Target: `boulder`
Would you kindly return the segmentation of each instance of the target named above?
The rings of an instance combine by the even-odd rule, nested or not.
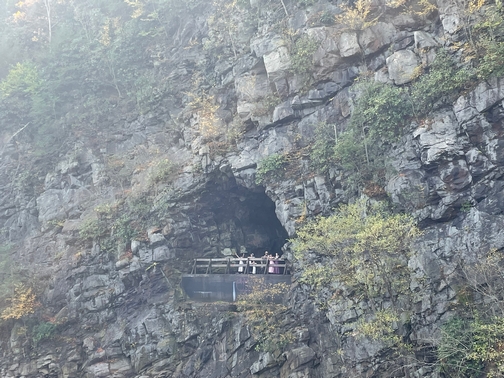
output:
[[[438,43],[434,40],[433,36],[423,31],[416,31],[413,33],[414,37],[414,43],[415,49],[422,49],[439,46],[438,45]]]
[[[395,84],[399,85],[407,83],[413,80],[415,76],[419,64],[417,55],[413,51],[407,50],[401,50],[396,52],[386,59],[389,74],[389,78],[394,81]]]
[[[100,362],[93,365],[87,367],[86,370],[90,378],[101,378],[110,377],[111,373],[109,368],[109,364],[105,362]]]
[[[240,118],[245,119],[267,112],[262,100],[272,93],[270,86],[270,81],[266,73],[261,74],[247,75],[243,75],[235,79],[235,89],[238,96],[237,111]]]
[[[469,101],[472,106],[479,112],[485,112],[500,101],[504,99],[504,81],[494,77],[486,81],[482,81],[469,95]]]
[[[267,352],[269,353],[261,353],[257,361],[254,362],[250,368],[250,373],[253,374],[258,374],[278,364],[273,355],[274,354]]]
[[[454,34],[461,28],[462,18],[461,11],[458,4],[452,2],[448,0],[438,0],[438,7],[442,24],[444,31],[450,34]]]
[[[84,188],[77,189],[50,189],[43,192],[37,199],[37,205],[39,212],[39,222],[45,222],[56,219],[65,219],[69,217],[76,217],[81,214],[80,208],[90,196],[91,192]]]
[[[285,372],[293,372],[297,370],[302,366],[311,362],[316,358],[316,354],[311,348],[306,345],[301,346],[301,347],[293,349],[289,351],[284,354],[286,361],[282,367],[282,371],[281,375],[286,377]]]
[[[392,24],[381,22],[379,22],[374,25],[362,31],[361,35],[359,37],[359,43],[365,55],[369,55],[377,52],[383,48],[391,43],[393,39],[396,32],[395,28]]]
[[[341,57],[340,53],[339,40],[334,37],[338,33],[334,28],[322,27],[312,28],[307,30],[307,35],[314,40],[319,41],[319,46],[313,56],[313,61],[315,68],[314,77],[320,77],[324,76],[334,71],[341,62]]]
[[[360,44],[359,46],[357,35],[355,32],[345,32],[340,35],[339,41],[339,45],[340,55],[343,57],[350,57],[359,54],[361,51]]]
[[[421,160],[423,164],[431,164],[438,160],[443,156],[449,156],[456,155],[464,148],[460,143],[464,141],[458,139],[458,125],[452,112],[437,113],[432,120],[430,120],[425,124],[418,128],[413,132],[413,136],[417,138],[421,151]]]
[[[265,66],[268,76],[270,80],[274,81],[286,75],[287,71],[291,66],[291,61],[289,51],[286,46],[280,46],[275,50],[263,56]]]
[[[284,37],[278,34],[272,33],[268,33],[258,38],[251,41],[251,47],[250,45],[251,50],[255,55],[256,57],[260,58],[277,50],[281,47],[286,47],[287,43],[284,38]]]

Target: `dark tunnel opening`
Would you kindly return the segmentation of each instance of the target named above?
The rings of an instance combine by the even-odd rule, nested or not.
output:
[[[264,188],[260,187],[253,191],[237,184],[233,176],[208,183],[202,202],[206,204],[207,208],[212,214],[217,229],[218,237],[214,238],[217,248],[212,248],[221,256],[232,255],[244,253],[249,257],[252,253],[256,257],[262,257],[267,250],[270,254],[277,254],[282,255],[282,246],[287,242],[288,234],[276,216],[274,202],[266,195]]]

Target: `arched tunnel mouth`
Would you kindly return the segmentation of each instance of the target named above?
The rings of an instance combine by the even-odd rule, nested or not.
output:
[[[212,241],[212,248],[207,249],[206,256],[232,256],[244,253],[246,257],[253,254],[256,258],[263,256],[266,251],[270,254],[277,254],[282,255],[282,248],[288,239],[288,234],[277,217],[275,211],[275,203],[266,195],[264,187],[257,187],[252,190],[238,184],[234,177],[224,176],[211,181],[207,184],[205,192],[201,198],[201,202],[205,204],[206,209],[212,214],[217,234]]]

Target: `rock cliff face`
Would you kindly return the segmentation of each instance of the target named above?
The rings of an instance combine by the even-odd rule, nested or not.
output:
[[[378,22],[355,32],[329,21],[342,11],[335,2],[321,1],[308,5],[299,1],[276,2],[251,0],[250,7],[236,8],[231,18],[237,27],[228,44],[203,50],[215,31],[208,22],[214,8],[201,9],[201,14],[187,15],[166,47],[172,51],[163,66],[176,80],[179,91],[157,99],[143,115],[122,108],[101,121],[103,128],[95,135],[75,135],[52,162],[28,159],[30,146],[5,135],[1,148],[1,186],[0,220],[3,240],[11,245],[9,256],[18,272],[36,287],[40,304],[34,317],[57,326],[55,333],[36,342],[27,334],[31,320],[6,321],[2,326],[0,370],[2,377],[323,377],[438,377],[434,352],[442,323],[451,317],[460,301],[461,267],[477,260],[490,249],[504,249],[504,127],[504,82],[497,77],[471,86],[455,100],[439,107],[420,121],[412,121],[401,140],[389,147],[384,190],[397,209],[412,213],[423,229],[410,260],[412,301],[404,307],[409,317],[393,324],[396,332],[413,347],[400,362],[385,342],[358,337],[354,329],[366,312],[366,304],[349,294],[323,308],[316,306],[310,286],[295,281],[307,266],[294,259],[287,241],[295,235],[300,219],[328,213],[337,205],[352,200],[356,193],[346,181],[347,173],[333,166],[323,175],[312,169],[305,147],[312,143],[317,123],[335,124],[336,134],[345,131],[356,99],[351,87],[359,74],[370,71],[376,80],[402,86],[417,78],[419,67],[432,64],[437,46],[455,46],[464,38],[462,21],[467,17],[454,2],[439,0],[429,17],[393,10],[382,14]],[[193,257],[223,257],[245,249],[251,253],[282,252],[292,265],[294,280],[285,308],[274,317],[276,328],[294,335],[285,346],[266,351],[257,350],[258,337],[245,317],[233,304],[192,303],[185,300],[179,285],[180,274],[189,272]],[[259,185],[255,180],[258,162],[276,153],[290,156],[289,168]],[[315,43],[306,68],[296,69],[299,64],[292,38],[301,34]],[[194,90],[193,69],[204,60],[206,83],[196,87],[200,97],[189,101],[186,92]],[[145,232],[117,238],[132,223]],[[228,134],[208,132],[208,119]],[[236,124],[242,125],[238,136],[229,137]],[[379,0],[372,6],[386,8]]]

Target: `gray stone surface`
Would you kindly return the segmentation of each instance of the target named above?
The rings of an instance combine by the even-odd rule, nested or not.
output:
[[[410,82],[414,78],[419,66],[418,57],[413,51],[409,50],[401,50],[396,52],[390,56],[386,59],[389,74],[389,78],[394,81],[395,84],[399,85],[404,84]]]
[[[0,144],[0,223],[2,243],[13,247],[7,256],[35,283],[41,306],[32,320],[57,322],[57,336],[32,345],[23,329],[23,320],[4,325],[8,337],[0,345],[0,376],[8,378],[66,377],[70,378],[239,377],[282,378],[392,376],[391,371],[412,377],[437,378],[439,372],[415,358],[438,345],[441,324],[453,315],[459,299],[461,265],[478,261],[488,250],[504,248],[504,200],[503,81],[494,77],[467,90],[455,102],[411,122],[399,143],[390,143],[383,186],[397,210],[411,213],[423,228],[407,264],[411,272],[405,288],[410,290],[411,301],[395,298],[406,311],[393,325],[394,333],[411,343],[415,356],[398,371],[394,355],[383,342],[359,335],[359,326],[374,316],[372,307],[338,281],[315,290],[300,279],[302,271],[319,264],[330,266],[333,258],[310,252],[305,262],[293,259],[289,242],[282,248],[293,272],[292,289],[286,299],[286,307],[273,321],[275,329],[293,338],[269,351],[260,350],[261,335],[236,305],[187,301],[179,285],[182,273],[188,273],[194,257],[221,257],[242,250],[260,252],[272,248],[280,252],[286,237],[294,238],[300,225],[307,219],[330,214],[338,205],[355,199],[341,169],[334,163],[324,175],[313,169],[309,158],[318,123],[333,125],[338,136],[347,128],[353,102],[351,86],[358,75],[368,71],[381,81],[398,85],[410,82],[418,64],[432,62],[431,52],[442,42],[455,48],[462,41],[460,11],[452,1],[439,1],[439,18],[422,18],[404,14],[386,15],[375,25],[360,31],[344,30],[342,25],[320,26],[317,16],[340,11],[334,5],[321,0],[310,7],[286,1],[290,17],[282,21],[285,12],[279,2],[251,1],[259,16],[236,34],[237,56],[222,53],[215,65],[201,46],[175,48],[171,52],[177,62],[170,79],[178,89],[143,114],[113,109],[92,139],[74,137],[52,160],[40,165],[33,157],[29,140],[19,143]],[[109,242],[118,232],[116,224],[94,240],[80,238],[79,231],[87,219],[98,219],[94,208],[107,203],[124,210],[130,203],[143,209],[129,225],[136,227],[133,240]],[[200,89],[209,93],[219,107],[216,113],[220,134],[204,142],[196,131],[195,109],[188,105],[187,92],[193,70],[204,65],[206,85]],[[304,32],[320,44],[312,57],[313,70],[305,75],[291,73],[292,43]],[[289,164],[261,185],[256,184],[257,166],[272,154],[287,154]],[[152,185],[147,178],[155,160],[167,155],[179,164],[174,178]],[[111,153],[131,169],[122,182],[114,181]],[[36,184],[24,184],[19,173],[33,169],[26,161],[38,168]],[[376,302],[382,308],[390,308],[392,299],[385,296]],[[206,38],[206,25],[201,27],[194,41]],[[262,104],[268,97],[278,96],[274,107]],[[234,114],[243,121],[235,137]],[[197,23],[205,25],[206,14]]]
[[[392,42],[394,36],[396,32],[395,27],[391,24],[382,22],[378,22],[374,25],[369,27],[362,31],[359,37],[359,43],[365,55],[369,55],[377,52]]]
[[[354,32],[345,32],[340,35],[339,41],[339,47],[340,53],[342,57],[350,57],[355,55],[361,52],[361,49],[358,42],[357,34]]]

